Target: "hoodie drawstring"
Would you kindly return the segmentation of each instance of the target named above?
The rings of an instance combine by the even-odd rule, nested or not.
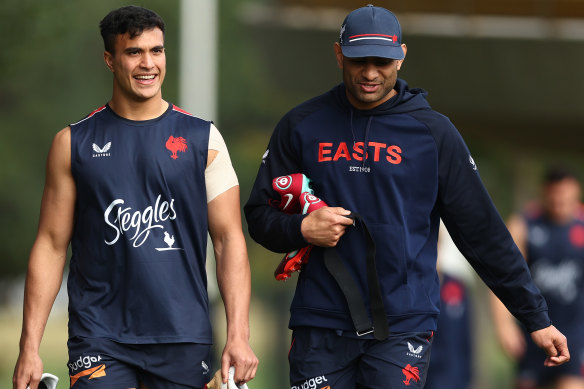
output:
[[[370,115],[372,116],[369,116],[365,130],[365,135],[363,145],[363,151],[362,168],[364,168],[368,153],[367,154],[368,145],[368,141],[371,123],[374,115]],[[356,141],[356,139],[353,125],[353,121],[354,113],[352,109],[350,111],[350,126],[351,132],[353,139],[353,147],[355,147]]]
[[[364,151],[362,167],[365,167],[365,163],[367,159],[368,153],[367,154],[368,145],[368,141],[371,123],[373,118],[373,116],[369,116],[365,131],[364,146],[363,144]]]

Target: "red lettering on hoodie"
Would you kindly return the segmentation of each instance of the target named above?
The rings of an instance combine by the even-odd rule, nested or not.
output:
[[[340,159],[344,159],[349,162],[353,159],[357,161],[363,161],[363,156],[365,153],[365,158],[369,160],[369,154],[364,146],[364,142],[354,142],[351,153],[346,142],[340,142],[337,147],[334,143],[326,142],[320,142],[318,148],[318,162],[338,161]],[[373,147],[373,162],[380,162],[385,155],[385,160],[390,163],[396,165],[402,163],[402,149],[396,145],[391,145],[389,146],[385,143],[370,141],[372,142],[368,142],[368,147]]]
[[[367,144],[371,147],[372,145],[375,149],[374,156],[374,161],[377,162],[378,162],[380,158],[379,159],[380,150],[381,148],[385,148],[387,145],[384,143],[374,142],[370,142]]]
[[[364,142],[355,142],[353,146],[354,153],[352,153],[353,158],[358,161],[362,161],[364,152],[363,150]]]
[[[336,161],[340,158],[344,158],[348,161],[352,159],[351,158],[349,154],[349,151],[345,142],[341,142],[338,147],[334,157],[332,161]]]
[[[387,151],[388,155],[386,157],[387,161],[393,164],[399,164],[402,162],[402,158],[400,154],[401,154],[402,150],[399,146],[395,145],[394,145],[387,147]]]
[[[319,145],[318,162],[321,162],[328,161],[332,160],[332,157],[326,157],[323,155],[327,154],[331,154],[331,150],[329,149],[325,149],[325,147],[331,147],[334,145],[331,143],[324,143],[320,142]]]

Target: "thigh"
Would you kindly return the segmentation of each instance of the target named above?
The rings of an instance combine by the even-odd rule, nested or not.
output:
[[[302,327],[294,330],[291,348],[289,355],[291,389],[321,389],[325,388],[344,389],[355,389],[355,381],[358,360],[361,354],[361,341],[341,336],[336,331],[326,329]]]
[[[118,350],[116,344],[108,344],[98,340],[76,338],[68,342],[69,356],[68,366],[70,379],[70,387],[73,389],[126,389],[138,387],[138,368],[125,362],[118,357],[123,354],[123,350]]]
[[[432,332],[422,332],[420,333],[403,333],[393,334],[387,339],[383,341],[371,341],[360,361],[357,378],[357,384],[370,389],[390,389],[397,388],[402,389],[406,387],[416,389],[422,389],[426,381],[432,342]]]

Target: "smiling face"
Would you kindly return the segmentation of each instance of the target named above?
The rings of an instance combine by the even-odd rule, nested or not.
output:
[[[164,34],[158,27],[144,31],[132,39],[128,33],[117,35],[115,39],[114,54],[106,51],[104,55],[105,62],[114,75],[114,81],[113,100],[122,99],[135,102],[142,102],[154,99],[162,99],[161,88],[166,72],[166,60],[164,46]]]
[[[335,52],[339,68],[343,70],[343,79],[346,89],[348,99],[355,108],[365,110],[372,109],[388,100],[396,93],[394,88],[397,78],[397,73],[404,61],[377,57],[350,58],[343,55],[340,44],[335,43]],[[406,49],[405,45],[401,45],[405,55]]]

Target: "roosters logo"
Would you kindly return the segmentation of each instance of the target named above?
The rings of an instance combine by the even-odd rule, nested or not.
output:
[[[412,378],[415,382],[419,382],[420,379],[418,367],[413,367],[409,364],[404,368],[403,367],[402,372],[405,376],[405,380],[403,380],[403,382],[406,386],[410,385]]]
[[[172,154],[171,153],[171,158],[176,160],[178,157],[177,152],[186,152],[188,149],[188,147],[186,139],[182,137],[176,137],[176,138],[171,135],[166,142],[165,146]]]

